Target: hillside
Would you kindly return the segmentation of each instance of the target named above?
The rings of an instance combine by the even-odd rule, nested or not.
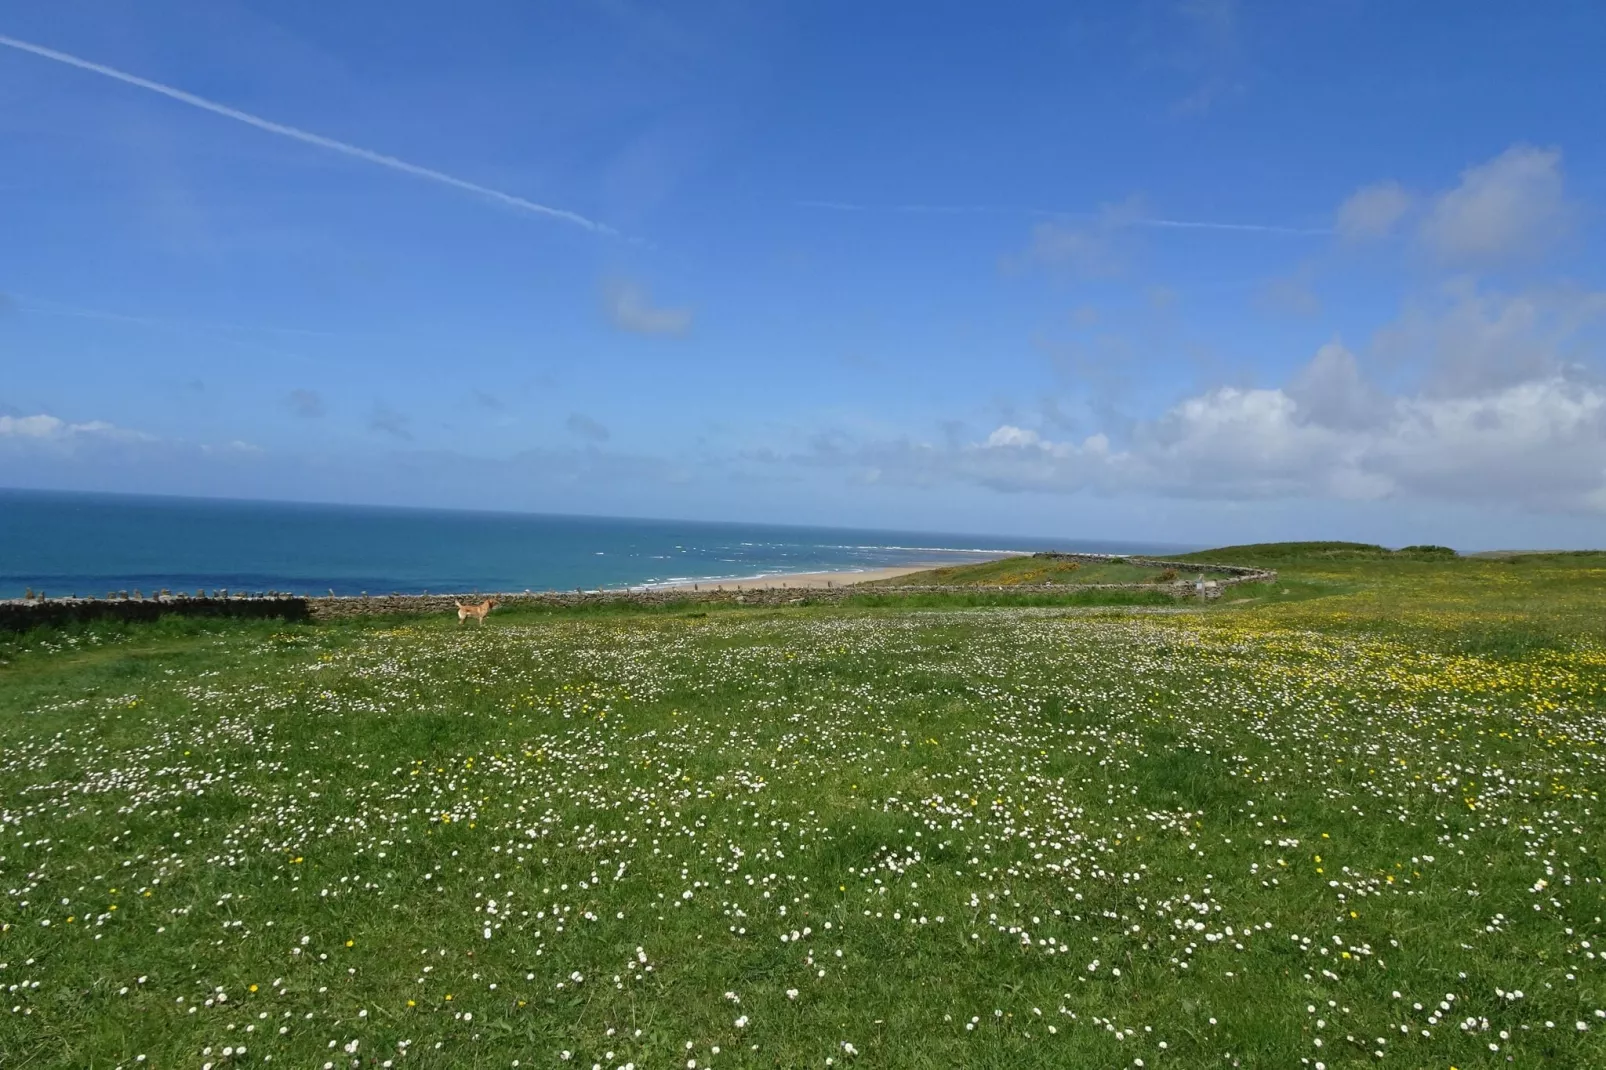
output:
[[[1043,598],[1037,606],[937,611],[888,590],[885,605],[513,607],[467,629],[451,615],[306,621],[184,618],[78,625],[0,636],[1,976],[9,988],[0,1041],[6,1067],[415,1067],[889,1067],[1362,1067],[1606,1066],[1606,990],[1598,965],[1606,818],[1599,799],[1606,706],[1606,554],[1503,561],[1423,560],[1373,550],[1248,547],[1223,552],[1233,561],[1278,558],[1279,583],[1239,586],[1243,601],[1078,611],[1075,592],[959,592],[958,598]],[[991,574],[1025,575],[1033,560],[1015,558]]]
[[[1449,547],[1429,545],[1415,545],[1393,550],[1379,545],[1339,541],[1308,541],[1304,542],[1281,542],[1235,545],[1176,555],[1177,560],[1274,567],[1292,563],[1410,561],[1443,562],[1457,559],[1459,555]]]
[[[1179,578],[1175,571],[1139,563],[1121,561],[1103,562],[1088,562],[1047,554],[1033,554],[967,565],[947,567],[909,574],[887,580],[873,581],[859,586],[1005,586],[1053,584],[1062,585],[1161,583]],[[1206,578],[1217,578],[1226,574],[1203,571]],[[1189,572],[1190,578],[1198,573]]]

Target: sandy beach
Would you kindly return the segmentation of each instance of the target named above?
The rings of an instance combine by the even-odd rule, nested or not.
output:
[[[933,561],[902,566],[868,569],[857,571],[804,573],[702,581],[667,586],[670,590],[734,591],[739,587],[745,590],[773,588],[780,589],[801,589],[843,586],[875,580],[889,579],[951,564],[951,561]]]

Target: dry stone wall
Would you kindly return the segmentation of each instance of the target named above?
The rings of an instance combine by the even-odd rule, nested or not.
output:
[[[376,615],[455,614],[456,602],[496,598],[500,608],[537,607],[553,608],[629,604],[645,606],[683,604],[774,606],[794,604],[834,604],[866,596],[879,598],[903,595],[1002,593],[1014,594],[1067,594],[1084,591],[1146,591],[1166,594],[1179,599],[1218,597],[1223,589],[1239,584],[1276,581],[1276,571],[1211,563],[1207,571],[1221,577],[1199,587],[1200,564],[1108,555],[1064,553],[1036,555],[1096,562],[1123,561],[1140,566],[1177,569],[1180,579],[1169,583],[1059,584],[976,586],[907,585],[887,586],[786,587],[784,578],[739,586],[738,590],[699,590],[652,588],[617,590],[456,595],[300,596],[274,592],[258,595],[218,592],[210,596],[163,595],[151,597],[0,599],[0,630],[16,631],[97,619],[148,621],[167,615],[322,621]]]
[[[276,618],[294,621],[311,619],[309,599],[278,595],[223,597],[113,598],[56,598],[0,600],[0,631],[20,631],[43,626],[55,626],[91,620],[153,621],[163,616],[174,614],[201,617]]]

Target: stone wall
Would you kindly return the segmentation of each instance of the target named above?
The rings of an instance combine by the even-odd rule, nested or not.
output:
[[[1033,558],[1099,563],[1121,562],[1141,567],[1172,568],[1181,573],[1192,573],[1196,575],[1206,572],[1225,574],[1243,583],[1242,577],[1251,577],[1253,581],[1276,577],[1275,571],[1249,566],[1240,566],[1210,563],[1174,561],[1149,557],[1087,553],[1049,551],[1032,554]]]
[[[292,621],[310,620],[309,599],[281,595],[265,596],[124,598],[101,599],[87,598],[63,598],[0,600],[0,631],[21,631],[36,627],[53,626],[92,620],[152,621],[168,614],[201,617],[276,618]]]
[[[1093,554],[1036,555],[1101,562],[1124,560],[1137,565],[1177,569],[1181,578],[1170,583],[1056,584],[976,586],[901,585],[887,586],[786,587],[784,578],[741,586],[736,590],[641,589],[562,592],[530,592],[478,595],[293,596],[276,592],[264,595],[218,594],[208,597],[173,596],[97,599],[61,598],[0,601],[0,630],[14,631],[98,619],[149,621],[169,614],[206,617],[275,618],[291,621],[323,621],[375,615],[408,614],[455,614],[455,602],[495,597],[501,608],[692,604],[772,606],[795,604],[835,604],[866,596],[877,598],[937,594],[1067,594],[1092,591],[1148,591],[1183,599],[1197,597],[1201,593],[1187,574],[1200,575],[1199,564]],[[1228,575],[1205,586],[1203,597],[1217,598],[1223,589],[1237,584],[1276,581],[1276,571],[1212,564],[1207,571]]]

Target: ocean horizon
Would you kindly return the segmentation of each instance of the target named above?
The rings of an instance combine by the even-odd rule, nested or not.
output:
[[[602,589],[866,570],[926,563],[968,563],[1005,553],[1050,550],[1120,553],[1176,553],[1189,547],[1166,544],[706,521],[464,511],[402,507],[0,489],[0,598],[20,597],[28,590],[54,595],[97,596],[120,590],[228,590],[336,594]]]

